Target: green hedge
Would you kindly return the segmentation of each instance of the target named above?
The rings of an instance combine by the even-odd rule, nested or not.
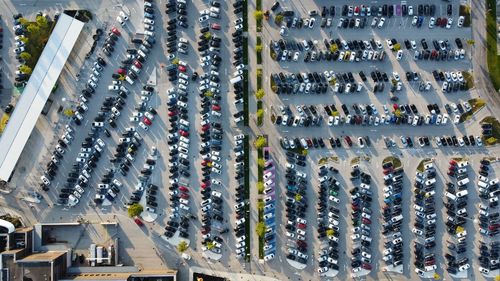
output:
[[[250,196],[250,162],[249,164],[250,153],[249,136],[245,134],[244,143],[244,192],[245,200],[247,203],[245,207],[245,224],[246,234],[245,244],[246,242],[245,251],[246,256],[245,258],[248,263],[250,260],[250,241],[251,243],[250,234],[250,200],[249,202]]]
[[[496,90],[500,90],[500,60],[498,56],[497,49],[497,38],[496,15],[496,4],[495,0],[487,0],[487,12],[486,16],[487,40],[487,55],[488,67],[490,75],[490,78]]]

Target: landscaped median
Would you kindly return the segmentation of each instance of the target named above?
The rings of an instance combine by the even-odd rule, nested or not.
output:
[[[264,211],[264,201],[260,198],[262,195],[264,190],[263,175],[264,168],[265,164],[263,148],[267,145],[267,141],[265,136],[259,136],[254,143],[257,150],[257,164],[258,169],[257,182],[257,189],[259,198],[257,202],[258,210],[258,223],[256,228],[256,232],[259,237],[259,246],[258,244],[259,252],[259,259],[264,259],[264,235],[266,228],[263,217]]]
[[[495,89],[498,90],[500,89],[500,57],[498,56],[497,43],[497,35],[496,12],[496,0],[487,0],[486,26],[487,32],[486,31],[487,41],[487,57],[488,67],[490,75],[491,80]]]
[[[265,95],[264,89],[262,87],[262,78],[263,72],[261,68],[257,69],[257,91],[255,92],[255,96],[257,100],[257,113],[256,111],[257,119],[257,125],[262,127],[264,116],[263,102],[262,99]]]
[[[466,112],[460,116],[460,123],[464,122],[472,118],[472,116],[486,105],[486,101],[482,100],[484,99],[475,98],[468,100],[468,102],[472,108],[470,111]]]
[[[471,7],[468,5],[460,5],[459,8],[459,16],[463,16],[464,18],[463,28],[464,27],[470,27],[471,25]]]
[[[500,123],[496,118],[492,116],[488,116],[483,119],[480,123],[481,123],[482,133],[482,138],[485,145],[494,145],[500,142]]]
[[[249,126],[249,95],[248,86],[249,82],[248,81],[249,77],[248,72],[248,68],[243,71],[243,105],[244,121],[243,119],[244,126]],[[243,30],[247,35],[243,37],[243,64],[248,67],[248,3],[247,0],[243,0],[244,4],[243,5]]]
[[[251,242],[250,235],[250,194],[250,161],[249,163],[250,155],[249,136],[245,135],[244,141],[244,145],[243,150],[244,148],[244,190],[245,202],[247,202],[245,205],[245,232],[246,230],[245,237],[246,237],[245,242],[246,246],[245,247],[245,258],[248,263],[250,260],[250,240]]]

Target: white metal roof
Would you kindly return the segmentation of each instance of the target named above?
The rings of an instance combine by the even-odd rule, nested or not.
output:
[[[41,112],[48,98],[83,27],[84,23],[63,13],[59,18],[57,23],[36,65],[19,101],[16,105],[15,109],[0,139],[0,180],[8,180],[25,146]]]

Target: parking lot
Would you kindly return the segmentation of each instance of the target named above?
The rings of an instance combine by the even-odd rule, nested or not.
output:
[[[239,6],[221,1],[216,4],[200,1],[155,2],[145,11],[155,17],[145,17],[143,0],[101,6],[93,2],[86,4],[90,10],[102,9],[80,39],[90,44],[77,50],[78,55],[69,60],[71,67],[62,74],[61,92],[68,92],[65,105],[81,111],[73,119],[54,113],[59,121],[55,129],[52,119],[44,120],[31,141],[47,144],[32,156],[40,159],[39,165],[23,165],[30,176],[23,180],[20,172],[14,177],[19,186],[28,185],[38,187],[49,162],[54,158],[53,170],[44,199],[51,208],[35,205],[31,210],[39,220],[57,221],[74,218],[74,214],[125,214],[131,203],[138,202],[146,208],[134,225],[153,241],[167,245],[158,247],[162,254],[181,258],[172,250],[182,240],[189,242],[191,260],[184,263],[210,268],[214,270],[266,275],[281,280],[314,280],[336,276],[341,280],[365,276],[369,280],[433,278],[435,272],[443,278],[451,278],[447,254],[456,256],[456,270],[469,263],[470,268],[463,270],[469,279],[481,279],[485,261],[478,253],[486,251],[480,244],[488,226],[496,224],[495,215],[486,218],[483,212],[496,213],[496,205],[480,211],[479,203],[486,204],[497,195],[479,197],[476,186],[481,178],[478,173],[482,158],[499,155],[498,147],[466,143],[461,136],[472,136],[475,142],[482,132],[478,123],[484,116],[497,115],[498,110],[487,105],[468,121],[455,124],[456,117],[462,114],[453,104],[462,106],[463,113],[467,112],[466,101],[483,95],[480,88],[443,92],[444,81],[435,79],[433,71],[449,73],[446,83],[459,84],[450,72],[471,73],[470,48],[466,42],[472,30],[458,27],[458,1],[449,1],[453,6],[451,27],[429,27],[429,16],[424,16],[421,28],[412,24],[413,16],[386,16],[382,27],[370,27],[374,16],[367,17],[364,28],[337,27],[341,18],[350,19],[357,16],[341,16],[343,6],[354,4],[337,0],[330,27],[321,27],[322,16],[309,16],[309,11],[332,5],[329,1],[279,1],[280,6],[263,25],[263,62],[265,123],[257,132],[241,126],[242,88],[239,77],[245,68],[254,73],[254,61],[243,67],[239,41],[242,36]],[[265,218],[274,234],[266,242],[264,264],[258,260],[259,250],[254,227],[257,222],[256,157],[252,149],[250,179],[250,201],[243,199],[243,133],[248,135],[252,145],[255,134],[267,134],[272,171],[267,165],[264,182],[273,178],[262,198],[267,204]],[[432,183],[435,215],[434,246],[422,252],[435,254],[422,261],[425,274],[417,270],[414,241],[426,244],[425,235],[413,230],[420,214],[414,207],[416,168],[424,158],[434,165],[436,183]],[[452,158],[467,155],[469,181],[465,223],[460,225],[467,232],[465,253],[457,253],[448,247],[451,240],[458,248],[465,243],[447,231],[445,223],[450,213],[444,208],[448,182],[459,183],[447,174]],[[455,38],[461,38],[465,55],[437,60],[415,59],[415,51],[421,51],[424,37],[431,51],[435,40],[448,40],[452,50],[456,48]],[[271,76],[309,73],[319,86],[297,83],[296,93],[276,92],[271,87]],[[292,9],[296,17],[315,21],[312,28],[282,28],[274,23],[275,13]],[[302,44],[282,61],[275,61],[269,56],[274,43],[281,39]],[[388,157],[399,158],[404,169],[390,188],[382,162]],[[312,58],[312,50],[328,52],[324,39],[338,45],[343,61]],[[418,4],[435,4],[435,17],[447,17],[447,2],[418,1],[412,4],[416,15]],[[347,42],[353,40],[367,41],[366,54],[358,42],[359,61],[346,53],[353,49]],[[40,10],[52,13],[56,10],[15,5],[25,17],[33,17]],[[84,60],[99,27],[102,34],[92,55]],[[295,155],[283,149],[284,137],[293,141]],[[400,43],[402,52],[391,51],[388,38]],[[397,109],[409,115],[398,120],[391,117]],[[145,23],[154,27],[154,35],[144,35]],[[83,90],[89,85],[96,91],[87,97]],[[299,155],[305,143],[309,150],[304,159]],[[4,34],[4,40],[14,44],[13,36]],[[498,163],[491,161],[490,171],[498,170]],[[281,118],[281,122],[271,123],[271,115]],[[116,38],[106,41],[114,27]],[[492,172],[488,176],[488,184],[498,175]],[[249,263],[244,260],[247,249],[251,254]],[[396,4],[384,0],[373,5]],[[271,9],[272,2],[265,2],[264,10]],[[242,211],[248,203],[252,207],[249,213]],[[181,267],[181,274],[187,274],[188,267]],[[30,162],[28,156],[23,155],[23,163]],[[14,46],[4,45],[11,54]],[[449,136],[452,144],[442,145]],[[325,78],[315,79],[314,71]],[[132,43],[133,38],[140,39],[141,44]],[[366,75],[366,81],[359,75],[360,70]],[[255,28],[249,25],[249,37]],[[483,222],[483,231],[475,220]],[[496,246],[486,245],[489,252]],[[315,146],[314,138],[322,138]],[[98,56],[107,63],[99,63]]]

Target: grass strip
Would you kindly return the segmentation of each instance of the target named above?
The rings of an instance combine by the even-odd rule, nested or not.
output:
[[[261,36],[257,36],[256,41],[256,50],[257,64],[262,64],[262,48],[263,50],[262,40]]]
[[[259,259],[263,259],[264,257],[264,248],[263,250],[264,244],[264,236],[259,236],[259,240],[258,238],[259,243],[258,247],[259,251]],[[258,208],[258,222],[264,222],[263,217],[263,210],[262,208]],[[258,206],[262,205],[263,204],[263,200],[262,199],[258,199]]]
[[[487,55],[488,69],[490,74],[490,78],[492,82],[495,89],[498,90],[500,89],[500,59],[498,56],[497,44],[496,9],[496,0],[487,0],[486,26],[487,32]]]
[[[245,242],[246,243],[245,250],[245,254],[246,254],[245,258],[248,263],[250,260],[250,240],[251,242],[250,235],[250,200],[249,202],[250,196],[250,165],[249,161],[250,155],[249,136],[245,134],[244,143],[244,192],[245,200],[247,203],[245,207],[245,232],[246,237]]]

